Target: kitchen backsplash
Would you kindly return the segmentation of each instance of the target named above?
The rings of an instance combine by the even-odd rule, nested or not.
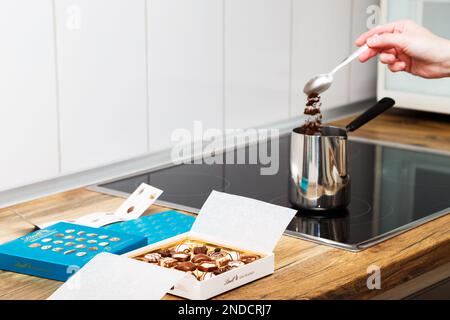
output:
[[[357,35],[365,31],[371,14],[370,6],[377,5],[379,1],[365,0],[146,0],[1,0],[0,5],[0,92],[0,137],[2,152],[0,160],[0,191],[45,181],[153,153],[170,147],[172,131],[178,128],[192,129],[193,121],[200,120],[204,128],[245,128],[266,125],[299,116],[304,103],[302,88],[307,79],[317,73],[327,72],[355,49],[353,42]],[[323,99],[324,109],[338,107],[376,96],[376,68],[373,62],[363,65],[354,64],[338,73],[333,86]]]

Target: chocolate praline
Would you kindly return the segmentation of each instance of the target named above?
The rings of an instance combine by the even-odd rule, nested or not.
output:
[[[230,270],[231,270],[231,268],[227,266],[225,267],[219,268],[213,271],[213,272],[215,275],[219,275]]]
[[[148,262],[152,263],[156,263],[163,257],[158,253],[152,252],[154,253],[151,253],[147,254],[143,257],[148,260]]]
[[[208,256],[204,254],[197,254],[190,260],[194,263],[201,263],[207,261],[212,261],[212,259]]]
[[[193,271],[197,269],[197,266],[193,263],[189,261],[185,261],[187,262],[182,262],[178,263],[175,267],[175,269],[182,271],[188,272],[189,271]]]
[[[206,254],[208,250],[209,249],[205,246],[196,246],[195,248],[194,246],[193,253],[196,254]]]
[[[210,252],[208,255],[211,259],[215,260],[223,258],[225,255],[225,254],[219,251],[212,251],[214,252]]]
[[[159,262],[160,266],[164,267],[169,268],[176,266],[178,264],[178,260],[175,259],[170,257],[165,257],[167,258],[162,258]]]
[[[212,272],[204,272],[204,273],[200,275],[197,279],[200,281],[202,281],[210,279],[214,277],[216,275]]]
[[[157,253],[161,255],[161,257],[170,257],[171,255],[171,253],[169,249],[160,249],[154,252]]]
[[[230,260],[229,258],[225,256],[226,257],[222,257],[220,258],[214,259],[215,263],[219,266],[217,267],[223,267],[227,265]]]
[[[133,259],[144,262],[149,263],[149,261],[143,257],[136,257]]]
[[[253,262],[259,259],[259,256],[255,255],[241,255],[240,260],[246,264]]]
[[[172,258],[173,258],[181,262],[185,262],[190,260],[191,259],[191,255],[187,253],[181,252],[176,253],[172,254]]]
[[[228,256],[230,260],[240,260],[240,256],[241,254],[239,252],[235,251],[231,251],[227,253],[227,258]]]
[[[213,262],[204,262],[197,265],[197,269],[204,272],[211,272],[217,269],[218,268],[216,264]]]
[[[190,252],[190,248],[189,245],[183,243],[178,245],[174,248],[175,253],[176,252],[181,252],[188,253]]]

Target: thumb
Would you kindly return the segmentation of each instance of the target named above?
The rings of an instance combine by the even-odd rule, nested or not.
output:
[[[369,38],[367,41],[367,45],[371,48],[376,49],[383,49],[396,47],[397,48],[402,48],[406,47],[405,35],[398,33],[385,33],[378,36]]]

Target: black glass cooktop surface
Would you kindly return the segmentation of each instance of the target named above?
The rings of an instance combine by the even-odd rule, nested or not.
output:
[[[346,210],[319,213],[299,211],[286,230],[286,234],[324,244],[349,250],[361,250],[404,231],[450,212],[450,155],[408,147],[392,146],[378,142],[349,140],[348,151],[349,170],[352,182],[351,195],[351,202]],[[228,160],[221,164],[184,164],[156,170],[96,186],[95,190],[118,195],[125,195],[135,190],[140,183],[144,182],[164,190],[158,202],[170,207],[196,212],[202,206],[212,189],[253,198],[280,205],[290,207],[288,198],[289,152],[290,136],[282,136],[279,141],[279,165],[274,164],[273,157],[272,164],[230,164]],[[261,167],[270,168],[274,175],[261,175]],[[247,157],[255,146],[245,148]],[[227,159],[227,154],[223,154],[222,159]]]

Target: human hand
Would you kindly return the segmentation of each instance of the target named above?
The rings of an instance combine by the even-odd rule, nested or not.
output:
[[[389,69],[393,72],[404,71],[425,78],[437,78],[450,77],[450,40],[439,37],[423,27],[410,20],[403,20],[378,26],[361,35],[355,42],[357,46],[361,46],[366,43],[370,48],[360,55],[359,60],[364,62],[378,55],[381,62],[388,65]]]

